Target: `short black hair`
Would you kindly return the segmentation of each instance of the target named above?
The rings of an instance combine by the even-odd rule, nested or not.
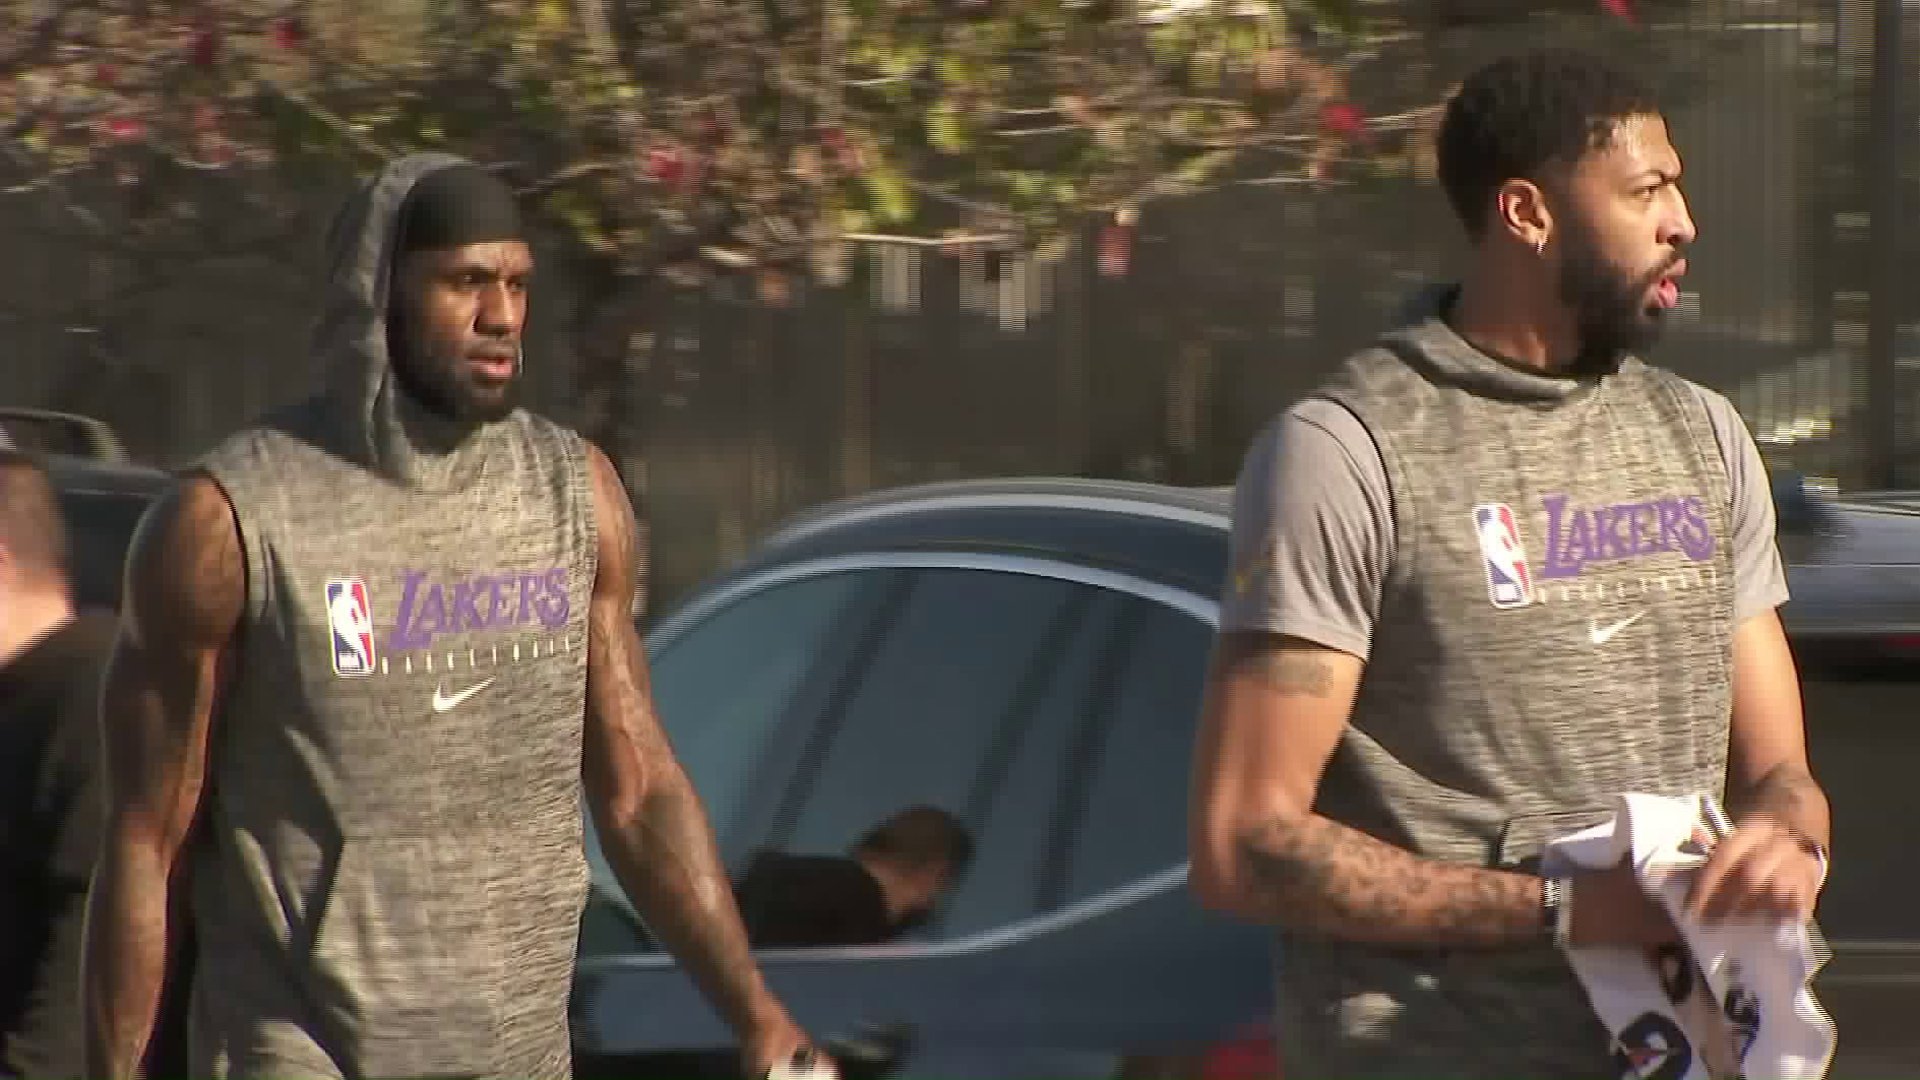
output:
[[[1544,169],[1552,163],[1573,164],[1590,151],[1606,146],[1621,122],[1636,117],[1662,115],[1652,88],[1629,72],[1590,52],[1552,47],[1505,57],[1486,65],[1467,78],[1447,106],[1438,137],[1437,172],[1449,200],[1472,239],[1484,235],[1494,195],[1501,185],[1513,179],[1539,180]]]
[[[970,864],[973,852],[972,838],[958,818],[945,810],[929,806],[916,806],[899,811],[878,825],[855,845],[854,853],[889,856],[911,864],[924,865],[945,861],[957,877]]]

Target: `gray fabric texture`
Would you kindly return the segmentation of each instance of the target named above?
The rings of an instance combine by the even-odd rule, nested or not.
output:
[[[586,447],[577,435],[519,409],[501,421],[466,428],[425,413],[398,390],[387,352],[386,312],[397,210],[415,181],[460,159],[420,154],[394,162],[350,203],[332,231],[325,311],[315,339],[324,389],[223,443],[201,462],[233,503],[247,564],[247,604],[231,688],[213,725],[207,815],[194,856],[194,911],[201,955],[193,1009],[194,1075],[213,1077],[566,1077],[570,1072],[567,1005],[579,916],[587,890],[580,788],[588,603],[598,557]]]

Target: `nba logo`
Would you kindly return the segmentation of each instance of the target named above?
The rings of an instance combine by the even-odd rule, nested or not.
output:
[[[336,676],[355,677],[372,675],[375,662],[375,648],[370,604],[366,585],[358,578],[328,580],[326,584],[327,613],[331,631],[332,666]]]
[[[1475,528],[1487,576],[1490,601],[1496,608],[1507,609],[1525,606],[1532,601],[1531,575],[1514,516],[1509,506],[1502,503],[1477,505],[1473,511]]]

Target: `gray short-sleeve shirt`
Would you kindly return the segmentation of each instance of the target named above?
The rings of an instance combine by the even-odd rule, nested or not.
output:
[[[1220,608],[1220,630],[1280,632],[1366,659],[1395,546],[1391,489],[1379,448],[1360,420],[1341,404],[1314,397],[1295,404],[1262,430],[1247,454],[1233,493],[1229,573]],[[1688,382],[1705,406],[1728,474],[1731,495],[1736,622],[1777,607],[1789,598],[1775,537],[1776,517],[1765,467],[1745,423],[1725,396]]]

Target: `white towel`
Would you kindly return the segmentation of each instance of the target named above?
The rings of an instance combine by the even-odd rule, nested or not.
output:
[[[1808,926],[1789,924],[1702,925],[1684,914],[1688,886],[1707,856],[1697,837],[1704,831],[1701,801],[1628,793],[1610,822],[1548,843],[1543,854],[1543,870],[1550,874],[1612,866],[1629,853],[1643,889],[1667,908],[1687,947],[1664,952],[1622,947],[1570,948],[1569,960],[1599,1018],[1614,1035],[1615,1058],[1623,1077],[1644,1080],[1819,1080],[1829,1068],[1835,1045],[1835,1026],[1811,994],[1810,981],[1825,959],[1825,949]]]

